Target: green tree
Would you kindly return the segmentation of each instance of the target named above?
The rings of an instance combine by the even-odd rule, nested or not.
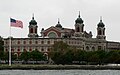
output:
[[[56,64],[60,64],[60,63],[62,60],[61,56],[63,55],[59,52],[51,52],[51,58],[55,63]]]
[[[19,58],[19,59],[27,61],[30,60],[31,57],[30,52],[24,51],[26,52],[22,52],[22,53]]]
[[[52,46],[52,48],[50,54],[51,59],[57,64],[70,64],[72,62],[72,58],[73,54],[71,49],[70,46],[69,46],[65,43],[61,41],[57,42]]]
[[[67,44],[62,41],[58,41],[60,42],[56,42],[52,47],[52,51],[56,51],[65,52],[69,47]]]
[[[89,65],[89,62],[94,61],[90,59],[93,59],[90,57],[94,54],[93,51],[87,51],[86,54],[86,60],[88,63]]]
[[[120,51],[116,51],[118,52],[118,58],[116,59],[116,63],[119,64],[120,64]]]
[[[4,42],[2,37],[0,35],[0,59],[3,59],[5,54],[4,53],[4,48],[3,45],[4,47]]]
[[[86,57],[87,52],[82,50],[78,50],[77,53],[76,57],[78,57],[78,60],[81,61],[86,61],[87,58]]]
[[[67,50],[69,51],[63,53],[61,52],[54,52],[54,54],[52,58],[55,63],[58,64],[64,64],[62,65],[67,64],[72,64],[73,56],[73,52],[71,50]]]
[[[31,54],[31,58],[36,61],[39,60],[47,60],[43,53],[42,53],[37,50],[35,50],[30,53]]]
[[[9,52],[4,52],[2,57],[0,58],[3,60],[9,60],[8,56],[9,58]]]
[[[108,52],[103,50],[100,50],[96,51],[96,52],[99,57],[99,64],[105,64],[107,58],[107,54]]]
[[[13,59],[11,60],[16,60],[17,59],[17,55],[16,55],[12,53],[11,58]]]
[[[21,54],[19,58],[19,59],[27,61],[30,60],[36,60],[34,61],[43,60],[47,60],[43,53],[42,53],[37,50],[33,50],[32,52],[28,52],[26,51]]]
[[[88,56],[89,64],[98,64],[100,59],[99,60],[99,56],[96,52],[92,52],[92,54],[89,58]]]
[[[119,51],[115,50],[114,51],[110,51],[107,56],[108,56],[107,61],[107,63],[117,63],[120,56]]]
[[[62,56],[61,64],[72,64],[73,58],[74,60],[73,55],[73,51],[71,50],[67,50]]]

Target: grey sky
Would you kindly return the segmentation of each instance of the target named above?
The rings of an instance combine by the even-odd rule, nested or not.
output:
[[[57,19],[60,18],[60,23],[61,23],[63,27],[74,28],[75,21],[78,16],[79,11],[80,11],[82,19],[84,20],[85,28],[84,28],[87,32],[92,31],[93,35],[93,37],[96,37],[96,32],[97,32],[96,28],[98,23],[99,23],[100,17],[101,15],[103,17],[103,21],[105,25],[106,29],[106,32],[107,40],[120,41],[120,34],[119,36],[120,28],[120,0],[0,0],[0,25],[1,23],[0,31],[0,35],[4,37],[8,37],[9,36],[10,26],[9,28],[10,22],[9,21],[10,17],[23,21],[24,25],[24,27],[23,29],[17,28],[12,27],[11,30],[12,36],[15,37],[27,37],[28,33],[28,29],[29,21],[31,20],[32,14],[33,12],[35,15],[35,19],[38,23],[38,32],[40,36],[40,32],[41,28],[45,28],[45,29],[51,26],[55,26],[57,23]]]

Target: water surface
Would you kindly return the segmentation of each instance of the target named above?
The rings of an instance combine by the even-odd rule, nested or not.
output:
[[[118,70],[0,70],[0,75],[120,75],[120,71]]]

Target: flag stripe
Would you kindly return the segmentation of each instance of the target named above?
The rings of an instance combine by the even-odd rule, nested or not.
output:
[[[13,27],[18,27],[23,28],[23,22],[19,20],[16,20],[12,18],[10,18],[10,25]]]

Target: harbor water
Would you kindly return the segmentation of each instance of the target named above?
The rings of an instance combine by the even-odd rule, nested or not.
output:
[[[120,75],[120,70],[0,70],[0,75]]]

